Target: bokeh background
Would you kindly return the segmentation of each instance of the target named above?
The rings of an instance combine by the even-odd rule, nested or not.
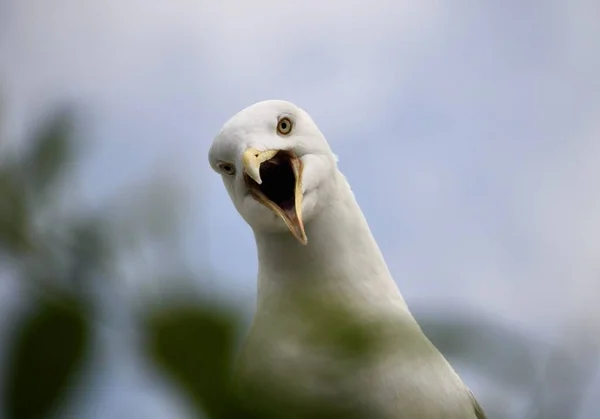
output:
[[[248,322],[254,305],[256,261],[252,233],[233,208],[218,176],[208,167],[207,152],[213,137],[230,115],[255,102],[273,98],[293,101],[311,114],[332,145],[403,295],[428,333],[452,360],[491,418],[599,418],[600,374],[598,358],[600,339],[600,4],[595,0],[564,0],[484,2],[464,1],[297,1],[113,0],[104,2],[0,0],[1,160],[24,145],[39,125],[60,106],[68,105],[76,120],[74,141],[83,148],[58,199],[64,211],[99,211],[119,218],[123,208],[169,207],[169,233],[156,240],[142,237],[106,280],[95,282],[86,293],[95,305],[94,347],[85,373],[56,417],[107,418],[188,418],[195,414],[175,387],[146,363],[132,310],[149,303],[178,297],[177,289],[195,289],[206,299],[226,302],[240,309]],[[16,324],[29,304],[21,282],[4,268],[0,283],[0,372],[5,371]],[[175,267],[194,280],[160,280]],[[160,193],[150,193],[142,186],[148,178],[161,185]],[[136,216],[120,220],[127,225],[135,224]]]

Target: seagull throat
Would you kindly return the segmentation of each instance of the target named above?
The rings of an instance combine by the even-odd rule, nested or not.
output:
[[[261,165],[260,172],[263,183],[259,185],[252,181],[265,196],[285,212],[291,216],[295,208],[295,189],[296,177],[290,159],[282,153],[278,153],[273,159],[267,161]]]
[[[289,230],[302,244],[306,244],[307,240],[302,220],[302,189],[301,185],[302,161],[289,151],[278,151],[275,156],[261,163],[259,170],[261,182],[260,184],[247,174],[245,176],[246,183],[253,197],[283,219]]]

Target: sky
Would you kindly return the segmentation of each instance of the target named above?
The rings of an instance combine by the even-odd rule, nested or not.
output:
[[[447,308],[488,317],[549,342],[560,341],[575,323],[589,336],[600,335],[600,277],[600,84],[600,57],[596,40],[600,38],[600,4],[594,0],[555,0],[519,2],[431,1],[232,1],[182,0],[81,2],[76,0],[0,0],[0,89],[4,95],[4,137],[20,140],[55,105],[65,101],[79,104],[93,148],[79,167],[78,186],[83,201],[93,207],[115,193],[126,195],[129,187],[154,168],[170,174],[185,202],[183,251],[190,266],[218,274],[219,280],[205,279],[201,287],[251,308],[255,292],[256,255],[251,230],[236,213],[218,176],[207,165],[208,146],[224,122],[242,108],[265,99],[289,99],[309,112],[331,144],[367,218],[392,273],[410,307]],[[171,417],[163,396],[167,390],[156,380],[146,377],[135,350],[110,338],[115,331],[105,330],[106,359],[95,388],[80,408],[90,417],[127,417],[142,407],[150,418]],[[159,285],[133,281],[123,285],[122,293],[157,292]],[[0,288],[6,299],[11,290]]]

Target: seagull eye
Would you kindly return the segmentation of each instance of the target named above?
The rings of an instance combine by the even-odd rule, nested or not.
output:
[[[224,173],[228,175],[234,175],[235,173],[235,166],[229,163],[220,163],[218,166],[220,170]]]
[[[285,117],[279,120],[277,126],[277,132],[281,135],[287,136],[291,133],[293,125],[292,121],[289,118]]]

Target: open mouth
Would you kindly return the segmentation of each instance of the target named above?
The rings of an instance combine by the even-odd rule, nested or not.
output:
[[[266,206],[282,218],[292,233],[301,243],[306,244],[307,241],[301,216],[302,194],[301,180],[302,170],[302,161],[291,152],[282,150],[277,152],[273,157],[261,163],[259,170],[261,184],[258,183],[246,173],[245,180],[253,197],[259,202]]]
[[[262,163],[260,169],[260,176],[262,180],[262,185],[257,183],[246,174],[246,180],[250,188],[251,192],[258,193],[276,205],[287,214],[291,214],[295,208],[295,190],[296,176],[291,161],[292,157],[289,153],[280,151],[273,158]]]

